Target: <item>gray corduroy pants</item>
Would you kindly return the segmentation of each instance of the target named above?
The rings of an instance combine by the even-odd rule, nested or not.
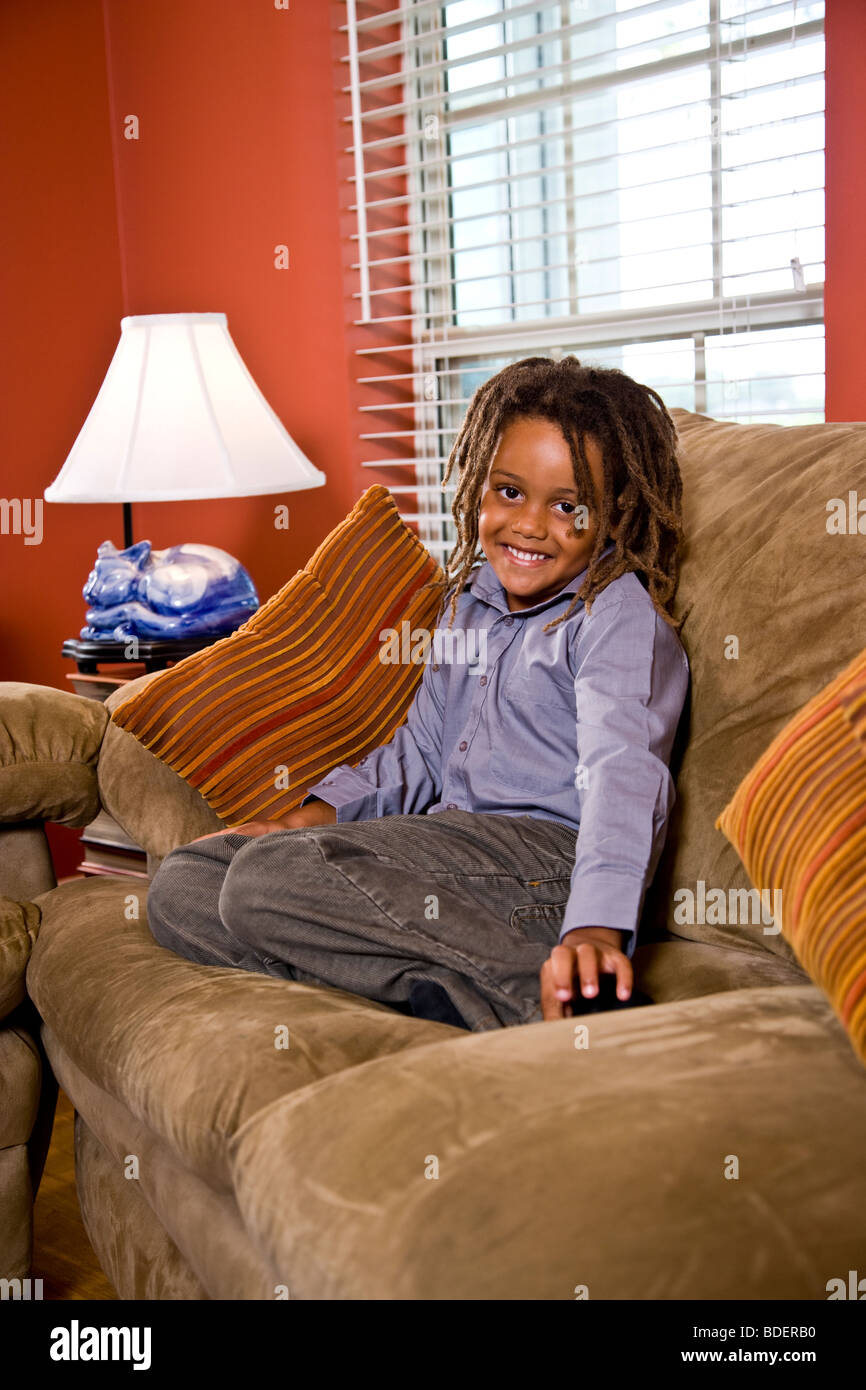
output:
[[[539,971],[559,938],[574,859],[577,831],[559,822],[533,817],[446,810],[429,815],[407,815],[278,831],[255,838],[229,832],[175,849],[163,860],[149,887],[146,914],[156,942],[195,962],[239,968],[344,990],[411,1013],[411,993],[422,981],[444,990],[466,1027],[476,1032],[541,1020]]]

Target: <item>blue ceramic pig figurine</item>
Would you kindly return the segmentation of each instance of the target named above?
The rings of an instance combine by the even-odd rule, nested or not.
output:
[[[121,641],[133,636],[150,639],[165,639],[230,633],[259,607],[257,593],[248,572],[227,552],[202,544],[184,544],[153,551],[150,541],[141,541],[122,551],[108,541],[98,545],[97,558],[82,593],[89,605],[80,637],[87,640]]]

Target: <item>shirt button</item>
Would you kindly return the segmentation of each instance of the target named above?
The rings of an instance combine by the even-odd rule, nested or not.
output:
[[[456,803],[450,802],[446,804],[446,809],[457,809]]]
[[[459,747],[459,751],[465,751],[468,746],[468,742],[465,740],[460,742]]]
[[[483,686],[487,684],[488,678],[485,674],[480,679],[480,685]]]
[[[514,619],[510,616],[504,619],[504,624],[509,627],[513,625]]]

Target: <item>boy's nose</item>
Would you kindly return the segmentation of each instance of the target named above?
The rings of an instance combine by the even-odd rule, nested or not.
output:
[[[527,539],[532,538],[538,539],[546,536],[546,527],[543,509],[536,510],[525,510],[512,520],[512,532]]]

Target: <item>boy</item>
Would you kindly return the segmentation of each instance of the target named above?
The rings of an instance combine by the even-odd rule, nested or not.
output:
[[[454,507],[459,539],[451,558],[450,623],[477,637],[464,648],[485,653],[483,665],[428,664],[404,726],[354,768],[343,764],[311,788],[302,805],[280,822],[255,822],[199,840],[169,855],[153,880],[147,914],[156,939],[194,960],[231,965],[336,987],[476,1031],[568,1016],[599,994],[599,976],[609,977],[621,1005],[632,996],[633,956],[643,898],[660,854],[675,793],[667,765],[688,685],[688,663],[667,606],[676,588],[681,490],[673,425],[657,395],[620,373],[534,357],[505,369],[477,390],[448,463],[462,471]]]

